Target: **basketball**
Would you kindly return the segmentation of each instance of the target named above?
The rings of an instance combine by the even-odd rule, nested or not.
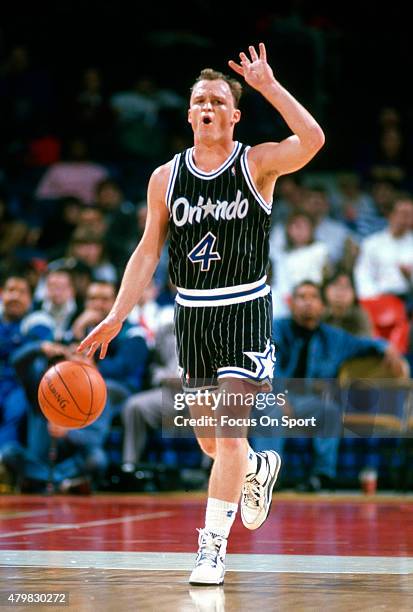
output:
[[[105,382],[97,369],[89,365],[77,362],[63,361],[52,366],[42,377],[38,390],[38,399],[40,407],[47,420],[61,427],[76,429],[85,427],[91,424],[100,416],[105,406],[107,394]]]

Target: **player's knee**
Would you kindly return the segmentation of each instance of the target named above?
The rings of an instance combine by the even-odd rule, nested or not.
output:
[[[216,450],[216,444],[215,439],[211,438],[199,438],[198,442],[203,452],[207,455],[212,458],[215,458]]]

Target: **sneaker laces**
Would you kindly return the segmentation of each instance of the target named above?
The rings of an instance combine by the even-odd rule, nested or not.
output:
[[[262,486],[256,478],[251,478],[253,479],[248,480],[244,483],[244,487],[243,491],[244,497],[244,502],[247,506],[254,507],[260,507],[261,491]]]
[[[216,567],[217,559],[222,542],[223,538],[220,536],[214,535],[210,532],[204,529],[196,529],[199,533],[199,549],[197,561],[197,566],[206,563],[211,563]]]

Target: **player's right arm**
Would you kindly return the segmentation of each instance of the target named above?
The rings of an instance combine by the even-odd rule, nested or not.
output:
[[[123,323],[139,299],[144,289],[150,282],[158,264],[163,246],[167,237],[169,212],[166,203],[166,192],[171,166],[171,162],[155,170],[150,179],[148,187],[148,211],[145,229],[143,236],[127,263],[116,300],[108,316],[92,330],[84,340],[78,346],[78,352],[88,349],[87,356],[92,356],[100,348],[100,358],[103,359],[106,355],[108,344],[120,331]]]

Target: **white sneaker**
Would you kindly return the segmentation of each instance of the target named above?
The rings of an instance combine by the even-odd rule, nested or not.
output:
[[[205,529],[199,529],[199,536],[198,540],[199,548],[196,560],[196,564],[194,569],[191,574],[189,581],[191,585],[219,585],[223,584],[225,571],[225,558],[227,542],[226,538],[216,535]]]
[[[272,491],[278,476],[281,465],[281,457],[274,451],[257,452],[257,473],[248,474],[243,486],[241,500],[241,515],[242,521],[245,527],[251,530],[258,529],[265,521],[270,511],[272,499]]]

